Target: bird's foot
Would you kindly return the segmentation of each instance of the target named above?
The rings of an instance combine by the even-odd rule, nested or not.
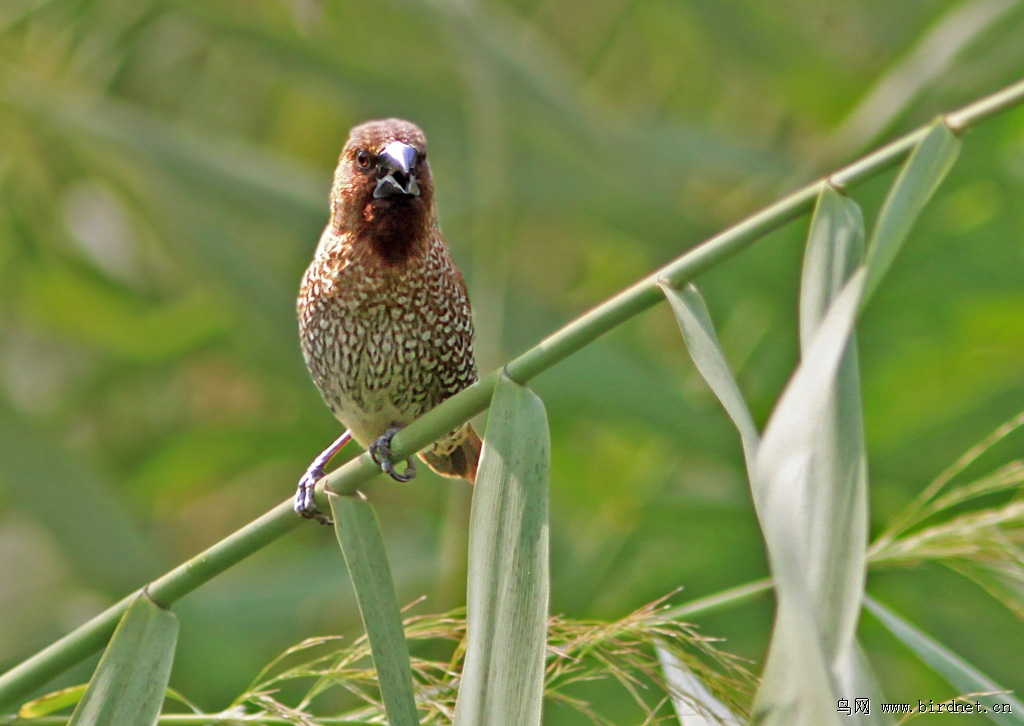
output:
[[[308,519],[314,519],[325,526],[333,524],[329,518],[317,509],[314,495],[316,482],[325,476],[325,467],[330,461],[351,438],[351,432],[347,430],[339,437],[312,462],[300,479],[294,503],[294,508],[297,514]]]
[[[314,497],[314,492],[317,481],[325,476],[324,470],[313,463],[300,479],[297,490],[294,505],[295,512],[305,518],[314,520],[324,525],[333,525],[332,521],[317,508]]]
[[[332,521],[317,508],[314,496],[315,486],[318,480],[325,476],[325,471],[315,460],[300,479],[295,497],[294,506],[296,513],[305,518],[314,520],[324,525],[332,525]]]
[[[381,466],[382,471],[392,477],[397,482],[407,482],[416,477],[416,470],[413,458],[406,459],[406,467],[404,472],[398,472],[395,468],[392,460],[394,456],[390,448],[391,440],[400,429],[396,427],[391,427],[370,445],[369,451],[373,460]]]

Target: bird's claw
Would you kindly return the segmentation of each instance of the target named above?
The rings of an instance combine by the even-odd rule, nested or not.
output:
[[[306,471],[300,479],[297,490],[294,505],[295,512],[306,519],[313,519],[324,525],[333,525],[332,521],[317,508],[314,496],[315,486],[318,480],[325,476],[324,469],[315,461]]]
[[[389,428],[385,433],[373,442],[369,448],[372,459],[381,466],[382,471],[398,482],[407,482],[415,478],[417,472],[413,458],[406,459],[406,467],[404,472],[397,472],[392,461],[393,454],[390,448],[391,440],[399,430],[398,428]]]
[[[347,430],[340,436],[311,463],[300,480],[294,504],[294,508],[297,514],[308,519],[314,519],[323,525],[331,525],[332,521],[317,509],[315,499],[315,487],[317,482],[325,476],[325,468],[331,460],[351,438],[351,432]]]

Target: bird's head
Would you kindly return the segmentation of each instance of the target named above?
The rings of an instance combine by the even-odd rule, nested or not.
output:
[[[426,156],[426,142],[423,132],[414,124],[397,118],[364,123],[353,128],[341,154],[334,178],[331,197],[332,224],[337,232],[351,234],[354,243],[368,244],[391,261],[407,256],[416,243],[425,239],[434,222],[433,197],[433,184]]]

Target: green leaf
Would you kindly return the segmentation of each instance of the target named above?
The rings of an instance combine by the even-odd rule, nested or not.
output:
[[[541,723],[549,582],[548,537],[549,430],[543,402],[530,391],[503,375],[496,385],[473,500],[470,523],[467,606],[467,650],[454,721],[456,726],[525,725]]]
[[[78,704],[82,699],[88,684],[80,684],[50,693],[21,705],[18,714],[19,718],[36,718],[47,716],[65,708]]]
[[[865,262],[858,269],[863,247],[863,224],[859,208],[827,185],[821,190],[811,227],[803,274],[800,323],[802,359],[767,424],[751,481],[776,585],[778,608],[769,655],[755,705],[755,723],[836,723],[835,699],[855,697],[854,688],[872,680],[864,660],[857,657],[855,634],[864,579],[867,520],[867,473],[854,327],[857,315],[887,272],[921,210],[956,159],[960,140],[939,120],[916,146],[884,203]]]
[[[867,256],[868,277],[861,306],[866,306],[898,253],[922,209],[952,166],[959,154],[960,140],[940,118],[932,126],[929,132],[916,146],[901,171],[885,201],[874,229]]]
[[[855,669],[852,660],[842,665],[838,659],[851,659],[865,576],[868,526],[868,480],[856,338],[851,329],[831,392],[823,392],[828,398],[812,439],[809,476],[800,480],[810,488],[801,494],[807,503],[805,530],[810,534],[806,554],[809,585],[814,596],[825,651],[832,664],[834,680],[844,696],[853,698],[853,684],[838,677]],[[859,206],[827,185],[821,192],[811,223],[802,272],[800,304],[801,348],[807,353],[833,302],[864,259],[864,224]]]
[[[655,648],[666,681],[671,689],[670,694],[679,723],[685,726],[740,726],[741,720],[710,692],[704,684],[676,654],[659,644]]]
[[[809,606],[812,598],[809,592],[801,587],[804,583],[796,579],[785,590],[776,585],[777,610],[768,656],[760,686],[755,697],[751,725],[823,726],[840,724],[836,710],[836,700],[829,674],[830,666],[816,626],[816,615]],[[780,555],[776,550],[772,561],[780,559]]]
[[[860,208],[856,203],[826,184],[820,194],[812,217],[802,269],[799,316],[801,347],[806,349],[841,289],[864,259],[865,241],[864,221]]]
[[[845,700],[855,705],[856,699],[867,698],[870,704],[880,704],[886,701],[883,691],[874,674],[865,652],[858,642],[854,640],[849,657],[839,663],[834,671],[837,682],[843,684]],[[880,708],[874,707],[867,713],[857,713],[857,726],[878,726],[894,724],[894,720],[890,715],[882,713]]]
[[[393,726],[419,725],[414,695],[408,648],[391,574],[378,521],[372,505],[361,496],[344,496],[327,492],[335,524],[335,530],[350,574],[369,643],[389,724]]]
[[[862,269],[854,273],[863,251],[863,227],[858,207],[827,186],[821,192],[809,235],[801,301],[802,360],[775,407],[756,457],[752,485],[776,586],[778,608],[769,655],[755,705],[755,722],[769,724],[836,723],[835,700],[855,697],[854,686],[871,678],[855,658],[855,633],[864,578],[867,523],[867,479],[857,360],[853,331],[867,272]]]
[[[760,437],[752,417],[723,353],[711,319],[700,293],[694,285],[689,284],[681,291],[665,281],[660,281],[659,285],[669,302],[675,314],[689,352],[698,370],[721,403],[739,431],[749,472],[758,446]]]
[[[864,273],[846,292],[844,305],[825,327],[830,308],[863,258],[864,232],[859,207],[827,186],[820,195],[810,233],[804,267],[801,306],[801,336],[805,350],[805,362],[794,375],[773,416],[768,456],[761,457],[757,430],[720,347],[703,300],[692,285],[681,291],[661,282],[661,287],[673,308],[694,362],[726,409],[740,433],[773,567],[786,572],[772,653],[758,704],[758,718],[771,722],[807,717],[807,721],[835,719],[830,686],[824,672],[830,671],[837,686],[844,692],[871,678],[861,662],[851,658],[864,576],[867,523],[867,480],[856,349],[851,343]],[[825,330],[817,352],[812,352],[817,334]],[[808,633],[807,622],[819,624]]]
[[[173,613],[160,607],[143,593],[131,605],[121,620],[82,698],[69,721],[69,726],[143,726],[157,723],[171,671],[178,630],[178,621]]]
[[[1021,726],[1024,722],[1024,703],[1010,695],[1010,691],[997,683],[958,655],[905,620],[871,597],[865,596],[864,605],[886,628],[935,671],[964,695],[990,693],[999,695],[976,696],[976,700],[989,709],[987,716],[994,722],[1006,726]],[[994,703],[1009,704],[1012,713],[997,713],[991,709]]]

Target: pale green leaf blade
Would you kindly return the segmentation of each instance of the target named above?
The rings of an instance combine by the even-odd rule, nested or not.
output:
[[[885,627],[937,673],[945,679],[963,695],[970,694],[992,693],[999,695],[983,696],[979,695],[971,699],[979,701],[988,709],[988,716],[993,722],[1007,726],[1021,726],[1024,722],[1024,703],[1014,697],[1003,687],[955,653],[871,597],[865,596],[864,605]],[[997,713],[991,707],[996,703],[1009,704],[1012,713]]]
[[[666,681],[671,687],[670,695],[675,712],[681,726],[741,726],[742,721],[730,711],[727,706],[715,697],[704,684],[672,651],[658,645],[655,650]]]
[[[540,398],[503,375],[495,388],[473,500],[470,527],[467,606],[467,651],[455,716],[455,726],[500,726],[506,724],[536,725],[541,723],[549,580],[548,547],[548,498],[550,443],[546,412]]]
[[[171,671],[178,630],[178,619],[173,613],[158,606],[147,595],[141,594],[124,614],[81,700],[72,715],[68,726],[144,726],[157,723]]]
[[[867,520],[867,475],[854,326],[857,315],[888,270],[922,208],[955,161],[960,141],[939,121],[913,151],[883,206],[865,263],[859,267],[864,227],[858,207],[828,186],[821,191],[811,230],[802,282],[801,322],[802,361],[770,418],[758,454],[752,483],[775,581],[779,606],[769,656],[755,705],[755,721],[768,724],[837,722],[829,704],[871,678],[865,662],[856,658],[855,634],[864,579]],[[829,682],[822,682],[821,667],[832,673]]]
[[[706,306],[697,288],[691,283],[681,290],[662,280],[659,285],[669,302],[675,314],[688,349],[696,367],[723,406],[738,430],[749,470],[759,443],[759,434],[749,410],[726,360]]]
[[[855,634],[865,579],[868,524],[868,481],[856,337],[852,329],[832,387],[819,393],[827,397],[809,444],[809,476],[801,480],[813,489],[801,494],[807,505],[803,527],[808,534],[805,569],[824,649],[839,694],[854,699],[854,688],[863,678],[856,676],[861,663],[855,659]],[[827,185],[822,189],[812,218],[802,271],[800,301],[800,337],[803,351],[807,354],[832,304],[864,259],[864,224],[859,205]]]
[[[838,726],[840,722],[836,710],[836,700],[829,674],[829,666],[815,622],[814,613],[809,609],[810,594],[799,589],[803,582],[797,581],[783,590],[776,586],[777,611],[767,660],[754,703],[751,723],[760,726]]]
[[[49,693],[24,704],[18,709],[18,717],[23,718],[40,718],[77,704],[81,701],[87,688],[88,684],[80,684]]]
[[[394,726],[419,725],[414,696],[410,660],[401,615],[378,521],[373,506],[360,495],[354,496],[337,495],[328,492],[336,532],[352,582],[370,646],[388,722]]]
[[[762,525],[771,547],[773,537],[788,548],[798,544],[789,540],[807,531],[792,531],[794,525],[808,523],[811,503],[806,499],[810,488],[805,485],[795,487],[791,485],[794,479],[804,479],[809,475],[810,460],[814,453],[817,424],[828,411],[837,374],[851,338],[865,278],[864,270],[859,270],[845,285],[820,326],[800,365],[785,389],[769,421],[756,458],[755,479],[755,496],[761,507],[770,506],[761,513]],[[807,552],[806,543],[800,543],[799,552]]]
[[[815,333],[827,314],[829,308],[843,286],[864,260],[865,244],[864,220],[859,205],[827,184],[823,186],[812,216],[801,274],[799,318],[801,348],[807,349]]]
[[[855,711],[858,726],[891,726],[897,722],[890,714],[884,714],[877,705],[886,701],[885,696],[874,674],[869,660],[859,643],[854,640],[849,656],[841,660],[833,670],[835,681],[840,684],[841,697],[849,702],[852,708],[856,709],[858,699],[866,699],[869,705],[866,714],[863,710]]]
[[[822,461],[821,445],[834,445],[833,437],[821,438],[821,428],[834,426],[837,375],[847,357],[865,278],[864,270],[858,270],[842,288],[823,319],[769,421],[756,456],[752,479],[753,491],[775,581],[778,606],[769,656],[754,708],[756,724],[837,724],[834,690],[828,675],[838,657],[844,657],[838,636],[823,630],[824,617],[823,611],[836,605],[822,601],[834,579],[846,581],[850,563],[830,578],[812,551],[830,534],[822,528],[823,519],[816,497],[818,492],[812,477]]]
[[[959,139],[940,118],[932,126],[929,132],[917,145],[900,172],[882,207],[869,244],[866,262],[868,273],[862,307],[866,305],[889,269],[921,211],[957,159],[961,143]]]

